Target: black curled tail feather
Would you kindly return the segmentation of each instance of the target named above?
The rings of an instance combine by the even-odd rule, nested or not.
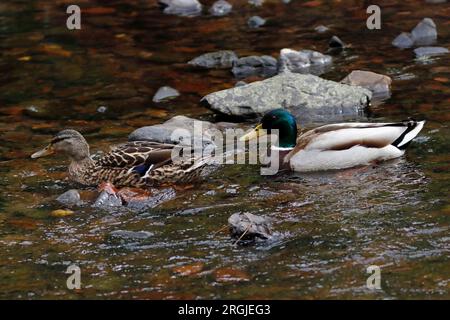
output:
[[[411,142],[417,135],[422,129],[425,123],[425,121],[417,121],[411,118],[407,119],[409,120],[403,121],[403,123],[406,128],[405,131],[391,144],[401,150],[405,150],[408,147]]]

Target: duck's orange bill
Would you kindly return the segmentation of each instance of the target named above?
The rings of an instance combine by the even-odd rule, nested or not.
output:
[[[43,157],[54,154],[55,152],[52,145],[50,144],[43,149],[32,154],[31,157],[32,158],[34,159],[38,158]]]
[[[241,137],[240,138],[239,140],[242,141],[249,141],[254,139],[265,134],[265,130],[262,129],[262,124],[259,124],[253,129],[249,132]]]

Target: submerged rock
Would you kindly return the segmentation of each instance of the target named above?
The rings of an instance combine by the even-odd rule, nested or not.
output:
[[[157,189],[155,194],[151,195],[144,199],[140,198],[132,198],[128,200],[126,206],[134,211],[140,211],[149,209],[157,206],[176,197],[176,193],[175,190],[171,188],[166,188],[164,189]]]
[[[336,36],[332,36],[332,38],[330,39],[328,44],[331,49],[343,49],[347,46],[346,45],[341,39]]]
[[[243,78],[254,75],[265,77],[269,77],[275,75],[278,69],[277,65],[277,61],[274,57],[263,55],[265,56],[253,56],[243,57],[235,61],[233,65],[232,72],[236,78]]]
[[[217,129],[215,125],[209,122],[198,120],[184,116],[176,116],[164,122],[165,123],[149,126],[141,127],[132,132],[129,136],[129,141],[140,141],[144,140],[151,141],[155,141],[163,143],[189,143],[192,142],[186,138],[197,139],[205,146],[213,143],[209,137],[209,133]],[[176,133],[175,130],[179,130]],[[180,133],[181,135],[175,134]]]
[[[228,222],[229,227],[231,236],[243,240],[254,240],[255,238],[268,239],[271,237],[272,233],[269,219],[265,217],[259,216],[249,213],[236,213],[229,217]]]
[[[332,57],[313,50],[303,50],[297,51],[290,49],[285,48],[280,51],[279,62],[279,72],[283,72],[287,71],[302,73],[309,73],[317,75],[324,73],[326,71],[326,67],[330,66],[332,62]]]
[[[427,45],[431,44],[435,42],[437,38],[437,31],[436,26],[433,20],[429,18],[425,18],[420,22],[419,22],[415,28],[411,31],[411,35],[414,41],[415,45]]]
[[[214,16],[224,16],[231,12],[232,8],[232,5],[228,2],[224,0],[219,0],[215,2],[209,10],[210,14]]]
[[[381,98],[390,97],[390,87],[392,80],[389,76],[383,75],[368,71],[355,70],[345,77],[341,82],[342,83],[354,86],[360,86],[370,90],[376,97]]]
[[[80,194],[79,194],[78,190],[72,189],[65,192],[56,198],[56,202],[57,201],[62,204],[70,206],[79,204],[81,200]]]
[[[153,233],[146,231],[137,231],[121,230],[117,230],[110,233],[110,237],[118,238],[126,240],[130,239],[131,240],[141,240],[149,238],[153,236]]]
[[[232,68],[233,64],[238,58],[234,52],[230,50],[224,50],[208,53],[203,54],[189,61],[188,64],[199,67],[208,68]]]
[[[442,55],[449,53],[449,51],[447,48],[441,47],[420,47],[413,50],[417,58],[422,58],[435,56]]]
[[[259,16],[253,16],[248,19],[247,23],[250,28],[258,28],[262,26],[266,23],[266,20],[262,18]]]
[[[248,0],[248,3],[255,6],[262,6],[264,4],[264,0]]]
[[[178,91],[176,89],[166,86],[159,88],[158,90],[153,97],[152,101],[155,102],[161,102],[165,100],[172,99],[180,95]]]
[[[329,29],[329,28],[323,25],[320,25],[316,27],[315,26],[314,30],[319,33],[324,33],[330,30]]]
[[[372,96],[371,92],[364,88],[351,86],[323,79],[317,76],[286,72],[265,80],[251,83],[245,86],[236,87],[212,93],[202,98],[201,102],[216,112],[228,115],[244,117],[255,117],[260,116],[270,110],[281,107],[288,109],[303,122],[318,121],[341,121],[344,116],[356,116],[361,114],[363,109],[367,106]]]
[[[412,47],[414,45],[414,41],[410,33],[403,32],[392,41],[392,45],[401,49],[408,48]]]
[[[202,6],[200,2],[196,0],[158,0],[158,3],[164,8],[163,13],[170,14],[182,16],[195,16],[201,14]]]

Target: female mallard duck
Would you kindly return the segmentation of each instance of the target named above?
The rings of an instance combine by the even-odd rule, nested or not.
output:
[[[84,137],[77,131],[68,129],[61,131],[55,135],[48,146],[32,155],[31,158],[38,158],[57,153],[61,153],[67,155],[71,161],[68,170],[70,180],[89,186],[96,186],[104,182],[109,182],[119,187],[144,187],[190,183],[198,177],[208,162],[204,159],[195,159],[193,155],[186,157],[172,157],[172,152],[177,145],[146,141],[138,141],[125,143],[114,148],[108,153],[96,160],[91,158],[88,144]],[[178,156],[181,152],[174,152]]]
[[[240,140],[251,140],[263,134],[270,134],[271,130],[278,129],[278,146],[274,147],[279,153],[281,165],[295,171],[302,172],[341,169],[365,165],[375,162],[392,159],[402,156],[410,143],[423,128],[425,121],[418,121],[412,120],[396,123],[346,123],[325,125],[306,132],[297,138],[297,126],[295,118],[287,111],[283,109],[276,109],[265,114],[258,126],[250,132],[243,136]]]

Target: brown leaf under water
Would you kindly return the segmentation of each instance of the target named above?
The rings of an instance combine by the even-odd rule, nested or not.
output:
[[[23,218],[19,219],[14,219],[8,220],[8,223],[16,227],[27,230],[35,230],[38,226],[40,223],[39,224],[36,220],[29,218]]]
[[[38,51],[49,55],[55,56],[66,57],[70,57],[72,56],[72,52],[62,48],[60,45],[56,44],[42,44],[38,49]]]
[[[187,265],[185,265],[173,268],[173,272],[179,275],[183,276],[187,276],[197,274],[203,270],[204,266],[205,265],[201,262],[198,262],[193,264]]]
[[[444,77],[436,77],[432,80],[434,80],[438,82],[445,83],[449,82],[449,79]]]
[[[230,268],[220,268],[222,269],[217,269],[214,273],[217,282],[243,282],[250,281],[250,277],[248,274],[241,270]]]

